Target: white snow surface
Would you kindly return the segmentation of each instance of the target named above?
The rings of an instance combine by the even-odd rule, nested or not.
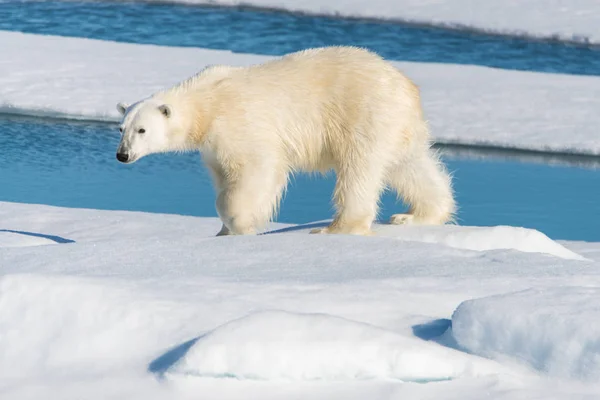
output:
[[[600,136],[597,131],[600,105],[600,78],[596,77],[511,71],[475,66],[427,63],[393,62],[421,87],[426,117],[429,121],[434,139],[439,142],[491,146],[566,153],[600,155]],[[0,31],[0,52],[4,55],[0,64],[0,112],[71,118],[116,121],[120,118],[115,107],[118,101],[132,102],[146,97],[158,90],[172,85],[196,73],[209,64],[249,65],[266,61],[271,57],[243,54],[235,54],[228,51],[117,43],[87,39],[37,35]]]
[[[351,0],[338,0],[329,2],[325,0],[304,0],[300,2],[292,0],[171,0],[173,2],[230,6],[251,6],[312,14],[405,21],[413,23],[481,31],[493,33],[586,43],[600,43],[600,4],[594,0],[430,0],[373,0],[369,1]]]
[[[472,353],[499,359],[511,357],[555,377],[565,377],[595,382],[600,380],[600,287],[568,287],[561,287],[528,289],[520,292],[499,295],[466,301],[459,306],[452,319],[452,329],[457,343]]]
[[[484,330],[506,327],[496,335],[518,335],[519,330],[534,336],[520,341],[521,354],[536,354],[541,345],[536,336],[555,349],[563,339],[574,356],[578,346],[590,348],[598,319],[593,300],[600,289],[600,243],[561,242],[562,246],[588,258],[588,262],[511,249],[471,250],[446,246],[441,238],[424,244],[418,228],[382,226],[376,236],[308,235],[306,226],[273,224],[269,234],[239,237],[214,237],[221,225],[217,219],[131,212],[74,209],[0,202],[0,398],[5,399],[188,399],[201,397],[207,399],[458,399],[554,400],[597,399],[600,389],[598,384],[575,373],[555,373],[553,369],[535,368],[515,357],[517,345],[507,347],[504,358],[484,351],[479,355],[463,351],[471,343],[502,343],[495,335],[478,340],[467,322],[481,319]],[[490,308],[467,307],[469,300],[531,289],[521,300],[506,294]],[[484,228],[475,235],[467,235],[469,242],[488,241],[497,233]],[[543,322],[543,312],[536,313],[534,302],[547,304],[552,323]],[[506,318],[498,325],[493,318],[495,309]],[[573,366],[582,365],[583,358],[572,357]],[[454,232],[471,227],[444,227]]]

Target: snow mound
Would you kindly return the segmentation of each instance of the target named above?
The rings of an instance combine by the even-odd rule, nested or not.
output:
[[[433,381],[453,379],[462,376],[479,376],[497,372],[497,366],[485,360],[444,347],[438,344],[419,340],[366,324],[324,314],[301,314],[278,311],[269,311],[256,313],[221,326],[197,340],[184,357],[178,361],[167,371],[167,375],[188,375],[208,377],[234,377],[242,379],[285,380],[334,380],[384,378],[391,378],[407,381]]]
[[[596,382],[600,380],[600,306],[598,302],[600,298],[600,288],[576,287],[555,287],[544,289],[531,289],[519,292],[482,298],[463,302],[454,313],[452,320],[453,335],[460,346],[475,354],[496,359],[514,358],[550,375]]]
[[[503,249],[511,249],[526,252],[547,254],[566,259],[579,260],[587,259],[561,245],[541,232],[533,229],[507,226],[484,227],[447,225],[443,226],[406,226],[380,225],[377,231],[378,234],[389,235],[401,240],[443,244],[455,248],[479,251],[485,251]]]

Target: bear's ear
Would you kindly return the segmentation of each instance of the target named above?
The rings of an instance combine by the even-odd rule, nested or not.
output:
[[[171,107],[165,104],[159,106],[159,109],[162,114],[167,118],[171,116]]]
[[[127,109],[130,106],[127,104],[119,102],[116,107],[120,114],[123,115],[125,114]]]

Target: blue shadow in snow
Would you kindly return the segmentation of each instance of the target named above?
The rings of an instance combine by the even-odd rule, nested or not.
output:
[[[412,329],[415,336],[423,340],[434,342],[442,346],[446,347],[469,354],[474,354],[461,346],[460,346],[454,337],[452,331],[452,321],[448,319],[438,319],[422,324],[414,325]]]
[[[14,233],[17,234],[35,237],[43,238],[51,240],[58,244],[62,244],[75,243],[75,241],[73,240],[54,235],[43,234],[39,233],[31,232],[21,231],[6,229],[0,229],[0,232]]]
[[[165,353],[154,360],[149,364],[148,369],[149,372],[159,375],[161,378],[167,370],[185,356],[189,350],[202,336],[198,337],[194,338],[172,348]]]
[[[331,223],[324,220],[324,222],[319,222],[304,224],[297,225],[283,228],[269,231],[262,233],[262,235],[275,234],[289,232],[309,229],[320,228],[327,226]]]
[[[437,341],[440,337],[446,333],[451,326],[451,320],[447,319],[437,319],[429,322],[412,326],[412,330],[414,335],[419,338],[423,340],[430,341],[430,340]]]
[[[326,221],[323,221],[296,225],[278,229],[267,231],[261,234],[263,235],[290,232],[309,229],[322,228],[327,226],[331,223],[331,219]],[[377,220],[373,222],[379,225],[389,225],[389,221],[385,220]]]

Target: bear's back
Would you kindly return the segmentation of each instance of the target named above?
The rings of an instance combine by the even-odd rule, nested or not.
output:
[[[327,87],[332,84],[339,84],[346,79],[348,84],[355,84],[349,79],[360,78],[364,81],[378,81],[383,76],[402,78],[402,74],[390,64],[375,53],[357,47],[337,46],[316,48],[299,51],[265,63],[248,67],[246,71],[246,77],[255,80],[260,80],[264,79],[284,85],[298,81],[308,84],[315,82]]]
[[[399,98],[401,92],[418,92],[415,85],[396,68],[378,55],[367,50],[355,47],[335,46],[303,50],[260,64],[227,70],[228,77],[223,80],[231,82],[229,86],[239,100],[243,99],[264,104],[268,99],[275,100],[277,106],[297,108],[303,104],[312,106],[334,102],[336,106],[341,106],[344,101],[362,101],[372,104],[372,98],[385,99]]]

